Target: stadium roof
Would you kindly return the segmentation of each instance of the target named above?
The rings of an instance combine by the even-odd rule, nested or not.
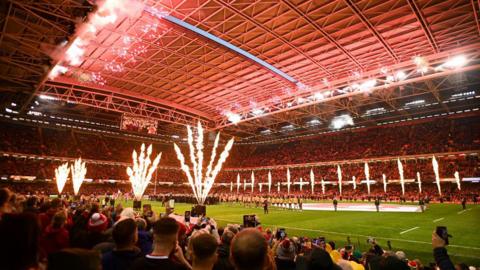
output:
[[[68,108],[54,107],[60,112],[85,114],[114,121],[124,112],[158,119],[164,132],[173,134],[183,129],[181,125],[202,121],[212,130],[218,129],[241,138],[244,142],[292,136],[330,128],[334,118],[348,114],[357,125],[376,125],[402,119],[471,111],[479,108],[480,62],[480,31],[479,16],[480,2],[476,0],[376,0],[294,1],[290,0],[224,1],[152,1],[123,0],[98,2],[94,5],[82,0],[21,1],[9,0],[1,3],[0,75],[3,104],[20,103],[19,113],[26,113],[39,96],[71,102]]]

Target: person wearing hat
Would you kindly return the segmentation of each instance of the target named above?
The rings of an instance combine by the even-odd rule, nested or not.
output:
[[[89,231],[94,232],[102,232],[106,230],[108,226],[108,221],[106,216],[100,213],[94,213],[89,219],[87,227]]]
[[[282,270],[295,269],[296,265],[294,261],[296,253],[294,244],[287,238],[288,239],[285,239],[277,246],[275,254],[275,261],[277,268],[277,270]]]

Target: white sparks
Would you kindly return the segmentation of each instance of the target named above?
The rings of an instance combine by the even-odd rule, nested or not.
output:
[[[442,195],[440,182],[439,171],[439,166],[437,161],[434,155],[432,159],[432,164],[435,176],[436,184],[437,184],[438,192],[440,196]]]
[[[63,190],[67,180],[70,173],[70,169],[68,163],[65,163],[57,167],[55,170],[55,178],[57,186],[58,192],[60,194],[61,194]]]
[[[150,157],[152,152],[152,144],[148,148],[146,153],[145,150],[145,144],[142,144],[141,147],[140,155],[137,155],[137,152],[134,150],[132,154],[133,163],[133,167],[127,167],[127,174],[131,183],[134,195],[136,200],[141,200],[142,197],[152,177],[154,171],[156,170],[161,158],[161,153],[157,155],[152,164]]]
[[[254,191],[255,177],[254,173],[252,170],[251,177],[251,192],[253,193]]]
[[[271,171],[269,171],[268,174],[268,190],[269,194],[271,192],[272,178]]]
[[[354,125],[353,119],[350,115],[344,114],[346,115],[342,115],[334,117],[331,122],[330,127],[332,129],[340,129],[346,126],[350,126]]]
[[[246,190],[246,186],[247,184],[245,179],[244,178],[243,189],[244,193]]]
[[[315,181],[315,177],[314,174],[313,169],[311,169],[310,174],[310,180],[311,190],[311,194],[314,194]]]
[[[299,183],[300,187],[300,191],[304,190],[303,189],[303,183],[304,185],[303,179],[304,178],[300,177],[300,182]]]
[[[384,193],[388,192],[387,191],[387,182],[386,175],[384,174],[382,174],[383,184],[384,189]]]
[[[83,182],[84,181],[87,170],[86,169],[85,162],[82,162],[81,158],[78,159],[74,161],[74,165],[71,166],[72,178],[74,193],[76,195],[78,195],[78,193]]]
[[[405,188],[404,173],[403,166],[399,158],[397,160],[398,171],[399,171],[400,182],[402,190],[402,195],[406,194],[405,193]]]
[[[352,180],[353,188],[355,191],[357,186],[356,183],[357,185],[356,181],[356,177],[354,176],[352,176]]]
[[[365,162],[364,167],[364,171],[366,179],[367,189],[368,195],[370,195],[370,174],[369,167],[368,163]]]
[[[77,37],[70,46],[65,53],[65,59],[68,63],[69,65],[73,66],[77,66],[81,64],[82,62],[82,57],[85,52],[85,48],[84,50],[85,43],[81,38]]]
[[[338,183],[339,193],[341,196],[342,192],[342,172],[340,166],[341,165],[337,165],[337,171]]]
[[[322,177],[321,182],[322,193],[324,196],[325,192],[325,183],[323,178]]]
[[[204,158],[203,153],[204,144],[203,143],[204,138],[203,131],[200,121],[197,126],[197,130],[196,143],[194,144],[193,132],[190,126],[187,126],[187,140],[189,147],[190,160],[192,164],[193,176],[190,172],[190,167],[185,163],[185,159],[179,147],[174,142],[174,148],[181,165],[181,167],[187,176],[188,181],[192,188],[195,197],[200,205],[203,205],[214,183],[216,177],[220,171],[224,162],[225,162],[233,145],[234,139],[232,138],[228,141],[224,149],[215,164],[216,152],[216,148],[218,147],[219,135],[217,134],[212,151],[211,157],[205,173],[202,171]],[[239,182],[239,178],[237,178],[237,186]],[[245,183],[244,181],[244,191],[245,189]],[[237,193],[238,191],[238,185],[237,187]]]
[[[419,191],[419,193],[422,193],[422,186],[421,177],[419,172],[416,173],[417,178],[417,182]]]
[[[240,176],[238,172],[237,177],[237,195],[239,193],[240,185],[241,185],[240,182]]]
[[[458,171],[455,171],[454,175],[458,190],[461,190],[461,182],[460,178],[459,173]]]
[[[48,76],[48,78],[52,80],[54,79],[61,74],[65,74],[68,70],[68,68],[64,66],[56,64],[50,72]]]
[[[290,193],[291,177],[289,168],[287,168],[287,194],[291,194]]]

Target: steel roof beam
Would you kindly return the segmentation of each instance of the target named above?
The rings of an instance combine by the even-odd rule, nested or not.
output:
[[[413,11],[417,19],[420,24],[423,31],[428,41],[434,52],[434,53],[438,53],[439,49],[432,32],[431,31],[427,21],[426,20],[421,10],[418,6],[415,0],[406,0]]]
[[[361,21],[367,28],[377,39],[385,49],[388,53],[395,61],[395,62],[399,62],[399,58],[398,57],[393,50],[388,44],[381,34],[380,34],[372,24],[361,11],[352,0],[344,0],[346,3],[357,16]]]

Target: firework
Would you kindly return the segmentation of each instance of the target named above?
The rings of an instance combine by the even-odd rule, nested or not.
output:
[[[243,187],[244,193],[246,190],[246,184],[247,186],[246,181],[244,178],[244,182]]]
[[[422,186],[421,177],[419,172],[416,173],[417,178],[417,182],[419,191],[419,193],[422,193]]]
[[[337,170],[338,182],[339,192],[341,196],[342,193],[342,172],[340,166],[341,165],[337,165]]]
[[[461,183],[459,173],[458,171],[455,171],[454,175],[458,190],[461,190]]]
[[[200,122],[198,122],[197,129],[197,135],[194,143],[193,131],[191,127],[187,125],[187,140],[189,147],[190,158],[192,165],[193,177],[190,171],[190,167],[186,164],[185,159],[179,147],[174,143],[175,152],[181,164],[181,168],[187,176],[188,182],[192,189],[194,195],[200,205],[203,205],[207,197],[209,192],[213,186],[216,177],[220,171],[224,162],[225,162],[233,145],[234,139],[232,138],[228,141],[223,151],[216,162],[215,167],[214,165],[216,157],[216,152],[219,142],[220,134],[218,133],[214,142],[211,155],[210,160],[205,172],[203,172],[203,165],[204,157],[203,153],[204,143],[203,128]]]
[[[150,158],[152,151],[152,144],[147,148],[145,153],[145,144],[142,143],[139,156],[136,151],[137,150],[133,150],[132,157],[133,162],[133,166],[127,168],[127,174],[131,183],[134,195],[136,200],[141,200],[142,197],[150,181],[155,170],[156,170],[161,158],[161,153],[157,155],[153,162]]]
[[[368,163],[365,162],[364,167],[364,171],[366,179],[367,189],[368,195],[370,195],[370,175]]]
[[[384,189],[384,193],[388,192],[387,191],[387,184],[386,175],[384,174],[382,174],[383,183]]]
[[[239,193],[239,189],[241,184],[240,183],[240,176],[238,172],[237,177],[237,193]]]
[[[290,194],[290,190],[291,180],[290,171],[288,167],[287,170],[287,194]]]
[[[432,161],[433,171],[434,169],[435,178],[438,190],[439,195],[442,195],[440,182],[439,171],[439,166],[437,161],[435,157],[436,156],[433,156]]]
[[[312,168],[310,172],[310,177],[311,191],[312,195],[314,193],[315,181],[313,169]]]
[[[322,194],[325,194],[325,183],[323,178],[322,177],[321,182]]]
[[[303,179],[304,178],[300,177],[299,186],[300,184],[300,191],[304,190],[303,189],[303,183],[304,185],[303,180]]]
[[[230,182],[230,191],[232,194],[233,190],[233,182]]]
[[[262,183],[257,184],[259,185],[259,191],[261,194],[262,190]]]
[[[280,183],[277,183],[277,192],[280,193]]]
[[[352,176],[352,179],[353,189],[356,190],[356,177],[354,176]]]
[[[70,169],[68,163],[65,163],[61,165],[56,169],[55,170],[55,178],[57,186],[58,192],[60,194],[61,194],[64,188],[66,182],[70,173]]]
[[[254,173],[252,170],[251,177],[251,192],[253,193],[254,191],[255,177]]]
[[[76,195],[78,195],[79,190],[85,178],[86,173],[86,169],[85,162],[82,162],[81,158],[78,159],[74,161],[74,165],[71,166],[72,178],[74,193]]]
[[[406,194],[405,193],[405,188],[404,175],[403,166],[399,158],[397,160],[397,164],[400,178],[400,182],[402,191],[402,195]]]
[[[269,171],[268,174],[268,190],[269,194],[271,192],[271,188],[272,180],[271,171]]]

